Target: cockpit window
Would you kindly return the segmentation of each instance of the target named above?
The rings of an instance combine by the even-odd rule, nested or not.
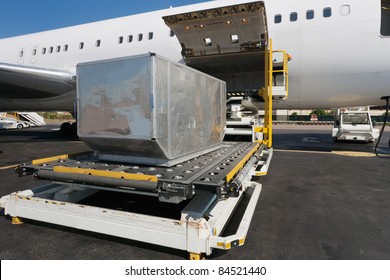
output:
[[[383,36],[390,36],[390,0],[381,0],[381,23],[380,34]]]

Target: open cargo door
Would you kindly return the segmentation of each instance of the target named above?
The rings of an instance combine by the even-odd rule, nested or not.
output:
[[[263,1],[254,2],[221,7],[197,11],[190,11],[185,13],[167,16],[163,17],[164,21],[175,33],[182,47],[182,54],[185,61],[189,66],[226,81],[228,85],[229,90],[244,91],[250,89],[258,89],[264,87],[265,55],[268,42],[268,35],[265,8]]]

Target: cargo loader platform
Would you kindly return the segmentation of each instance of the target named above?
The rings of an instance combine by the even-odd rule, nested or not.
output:
[[[34,174],[36,179],[51,180],[48,184],[29,190],[13,193],[0,199],[0,207],[4,208],[5,214],[13,217],[13,222],[18,223],[24,218],[131,239],[188,251],[193,259],[197,259],[203,254],[210,255],[213,249],[230,249],[244,244],[247,231],[262,188],[261,184],[252,180],[252,177],[266,174],[274,151],[258,143],[234,143],[226,142],[217,150],[172,167],[165,167],[117,164],[97,160],[93,153],[60,156],[37,160],[19,166],[16,170],[21,176]],[[180,220],[88,205],[82,202],[99,191],[108,191],[150,196],[162,205],[167,202],[178,203],[185,200],[189,200],[181,211]],[[236,228],[236,233],[228,236],[222,234],[238,207],[244,214],[239,217],[239,224]]]
[[[272,99],[287,98],[288,58],[286,51],[272,51],[272,40],[268,38],[264,6],[261,1],[200,11],[164,17],[165,22],[176,34],[182,47],[183,60],[187,65],[175,62],[154,53],[77,64],[77,98],[76,103],[78,137],[94,152],[46,158],[20,165],[17,170],[20,176],[32,175],[39,180],[46,180],[46,184],[33,189],[13,193],[0,199],[0,206],[16,225],[25,218],[187,251],[192,259],[200,259],[203,254],[210,255],[214,249],[227,250],[244,244],[249,226],[263,186],[254,177],[266,175],[272,158]],[[225,142],[227,111],[257,109],[255,100],[264,102],[264,118],[256,113],[256,119],[248,125],[253,142]],[[228,108],[226,94],[231,91],[250,93],[254,99],[240,98],[237,108]],[[139,207],[121,207],[119,202],[129,196],[138,201]],[[156,213],[172,206],[177,214],[168,216]],[[105,202],[109,193],[119,198],[115,206]],[[250,73],[242,70],[245,65],[254,67]],[[99,203],[90,202],[99,195]],[[246,83],[248,76],[253,83]],[[276,55],[282,53],[280,61]],[[278,80],[282,81],[280,91]]]

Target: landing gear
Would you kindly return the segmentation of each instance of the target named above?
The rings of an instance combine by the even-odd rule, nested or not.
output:
[[[71,127],[71,131],[72,135],[77,136],[77,122],[73,122],[75,123],[72,123]]]
[[[70,123],[72,122],[63,122],[60,128],[60,133],[63,135],[77,136],[77,124],[76,122]]]
[[[69,122],[66,122],[62,123],[62,124],[60,128],[60,133],[64,135],[70,135],[72,131],[72,124]]]
[[[380,99],[386,101],[386,112],[384,117],[384,121],[381,131],[380,129],[380,134],[376,145],[375,148],[375,153],[379,158],[380,156],[377,151],[378,146],[382,136],[383,136],[385,128],[387,124],[388,119],[390,114],[389,115],[390,105],[390,96],[385,96]],[[390,138],[389,140],[389,149],[390,147]]]

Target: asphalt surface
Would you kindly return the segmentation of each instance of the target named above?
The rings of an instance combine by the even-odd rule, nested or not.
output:
[[[276,125],[274,131],[274,145],[275,151],[268,176],[261,178],[263,189],[251,224],[245,245],[228,251],[214,251],[210,259],[246,260],[250,259],[279,260],[290,259],[307,260],[338,259],[367,260],[390,259],[390,160],[374,156],[374,143],[332,143],[331,126],[300,126]],[[115,237],[57,226],[29,220],[21,225],[12,225],[9,216],[0,215],[1,238],[0,243],[0,259],[59,259],[63,260],[94,259],[134,259],[157,260],[184,259],[188,258],[187,252]],[[19,190],[29,189],[35,186],[42,185],[43,181],[34,181],[31,176],[18,177],[12,166],[38,158],[88,150],[84,144],[76,139],[62,136],[54,130],[60,126],[51,125],[46,127],[17,130],[0,131],[0,197]],[[384,152],[390,153],[386,146],[390,135],[387,127],[381,146]]]

